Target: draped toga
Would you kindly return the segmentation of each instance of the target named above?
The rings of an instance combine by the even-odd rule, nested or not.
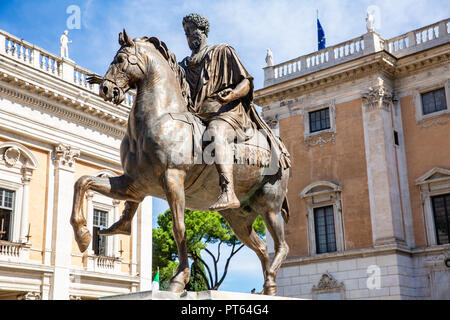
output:
[[[260,117],[253,103],[253,77],[248,73],[235,51],[231,46],[224,44],[207,46],[202,49],[195,55],[191,57],[186,57],[180,64],[185,71],[185,76],[190,88],[192,102],[191,111],[197,115],[201,120],[207,124],[214,120],[222,120],[227,122],[236,132],[237,137],[241,141],[245,141],[251,138],[254,134],[256,130],[263,130],[268,137],[273,149],[278,157],[280,166],[284,168],[290,167],[289,153],[283,143],[276,137],[268,126]],[[224,105],[217,100],[217,94],[223,90],[228,88],[233,89],[246,78],[250,81],[250,89],[247,95]]]

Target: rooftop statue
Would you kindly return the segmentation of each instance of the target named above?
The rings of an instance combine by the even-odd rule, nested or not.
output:
[[[65,30],[63,34],[61,35],[60,40],[60,55],[61,57],[69,59],[68,44],[68,43],[72,43],[72,41],[68,39],[68,30]]]
[[[369,12],[367,12],[366,21],[366,26],[367,32],[374,32],[374,16]]]
[[[268,67],[273,66],[274,64],[273,60],[273,56],[272,52],[268,47],[266,56],[265,60]]]
[[[226,44],[212,45],[207,44],[209,24],[205,17],[195,14],[190,14],[184,18],[182,23],[192,54],[178,63],[173,53],[169,51],[165,43],[154,37],[130,38],[125,30],[119,34],[120,47],[104,77],[92,76],[88,81],[100,83],[100,95],[106,100],[120,105],[128,89],[136,89],[136,98],[129,115],[127,132],[121,144],[121,159],[124,175],[114,178],[83,176],[76,182],[71,220],[78,246],[83,253],[92,239],[82,210],[84,195],[89,189],[118,200],[125,200],[125,208],[120,219],[100,234],[131,234],[131,221],[141,201],[148,195],[167,200],[173,215],[173,232],[178,248],[179,266],[168,287],[168,291],[181,292],[189,280],[189,270],[183,209],[219,211],[239,239],[256,253],[262,263],[264,278],[263,293],[274,295],[276,291],[276,275],[288,252],[282,227],[276,215],[281,214],[287,224],[289,217],[289,210],[286,196],[290,165],[289,154],[283,144],[260,117],[253,103],[253,78],[247,71],[232,47]],[[252,228],[253,221],[261,214],[275,244],[275,254],[271,263],[265,243]]]

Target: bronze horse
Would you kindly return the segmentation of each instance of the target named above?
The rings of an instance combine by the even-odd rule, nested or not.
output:
[[[182,74],[173,55],[164,44],[155,38],[141,38],[131,39],[125,31],[119,34],[120,47],[104,77],[98,79],[100,84],[100,95],[106,100],[120,105],[124,98],[124,94],[131,88],[136,90],[136,97],[129,115],[127,132],[121,143],[120,152],[123,175],[110,178],[106,177],[84,176],[78,179],[74,187],[73,209],[70,222],[73,227],[76,241],[82,253],[86,250],[91,240],[91,236],[82,210],[85,193],[89,190],[95,191],[112,198],[126,201],[120,224],[117,222],[102,233],[108,235],[120,233],[129,235],[131,231],[130,221],[142,200],[149,195],[167,200],[173,215],[173,232],[178,248],[179,265],[175,275],[170,281],[168,291],[181,292],[189,280],[189,269],[184,218],[185,207],[195,210],[206,210],[217,198],[220,193],[217,171],[212,164],[198,163],[193,160],[193,134],[192,125],[185,121],[181,121],[177,115],[184,115],[189,113]],[[234,177],[236,193],[241,203],[241,208],[219,211],[240,241],[256,252],[261,262],[264,276],[264,294],[276,295],[276,275],[289,250],[284,238],[284,232],[277,216],[280,212],[287,223],[289,215],[286,198],[289,169],[278,168],[274,173],[268,174],[265,167],[247,164],[235,164]],[[258,236],[251,226],[258,215],[261,215],[274,241],[275,247],[275,254],[271,263],[266,244]],[[267,140],[263,138],[263,147],[267,147]]]

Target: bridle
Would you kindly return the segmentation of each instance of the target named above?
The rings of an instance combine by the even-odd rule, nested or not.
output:
[[[145,73],[145,69],[144,64],[142,59],[138,53],[137,45],[135,43],[135,53],[131,54],[121,48],[117,53],[118,54],[122,53],[126,55],[128,64],[132,65],[133,66],[137,65],[140,70],[144,75]],[[104,79],[114,84],[122,93],[123,96],[124,92],[124,91],[120,85],[115,81],[106,76]],[[122,74],[126,74],[126,70],[125,72],[119,72]],[[128,69],[128,65],[127,68],[125,69]]]

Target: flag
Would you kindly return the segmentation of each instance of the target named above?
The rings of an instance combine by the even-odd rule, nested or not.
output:
[[[318,50],[320,50],[325,49],[326,45],[326,43],[325,34],[323,29],[318,18],[317,19],[317,23],[318,41]]]
[[[159,267],[157,273],[155,276],[152,283],[152,290],[155,291],[159,291]]]

